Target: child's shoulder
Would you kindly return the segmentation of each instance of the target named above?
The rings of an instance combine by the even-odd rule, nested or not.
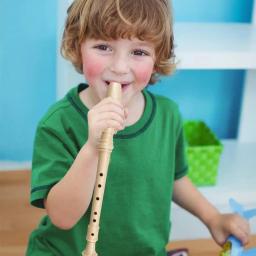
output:
[[[164,109],[168,111],[172,110],[170,111],[174,112],[179,112],[179,107],[177,103],[173,100],[165,96],[157,94],[150,92],[150,93],[154,98],[156,102],[157,106],[158,107],[162,109]]]
[[[76,88],[73,88],[68,92],[66,96],[52,104],[48,109],[41,119],[39,123],[39,126],[51,126],[51,124],[57,122],[55,121],[59,121],[65,117],[70,115],[70,113],[69,113],[73,108],[69,99],[69,95],[71,95]]]
[[[156,104],[156,116],[158,121],[163,122],[167,125],[168,122],[174,126],[171,127],[176,127],[177,131],[179,131],[182,126],[183,122],[182,114],[181,114],[179,106],[175,101],[165,96],[156,94],[150,93],[154,99],[154,100]]]

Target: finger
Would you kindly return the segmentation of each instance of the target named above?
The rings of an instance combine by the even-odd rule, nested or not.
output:
[[[242,231],[241,230],[240,241],[241,241],[243,245],[245,245],[249,243],[249,236],[246,232]]]
[[[124,126],[124,122],[125,122],[124,118],[119,115],[118,113],[114,112],[105,112],[101,113],[96,117],[94,121],[96,125],[99,122],[105,122],[109,120],[113,120],[117,122],[122,126]]]
[[[117,100],[113,98],[109,97],[105,98],[96,105],[94,106],[101,106],[107,104],[113,104],[118,106],[122,108],[124,108],[120,101]]]
[[[92,125],[98,122],[99,120],[111,118],[109,119],[115,119],[124,124],[125,120],[124,112],[123,112],[118,108],[108,106],[102,107],[104,108],[97,109],[93,109],[89,111],[87,116],[88,120],[88,123]]]
[[[250,235],[251,231],[250,230],[250,226],[248,221],[243,219],[243,220],[240,226],[239,227],[241,231],[241,232],[243,235],[242,241],[244,245],[249,243],[250,239]]]
[[[238,226],[233,230],[232,234],[236,237],[236,238],[240,240],[243,245],[244,245],[248,244],[249,240],[249,234],[243,229]]]
[[[248,220],[247,220],[244,218],[238,215],[235,216],[236,220],[237,226],[244,232],[249,235],[250,233],[250,226]]]
[[[120,124],[120,123],[115,120],[107,119],[109,120],[102,120],[102,121],[98,123],[98,126],[101,131],[103,131],[108,128],[111,128],[117,131],[124,129],[124,126]]]
[[[223,246],[227,240],[228,235],[220,233],[221,234],[216,235],[214,238],[218,245],[219,244],[221,246]]]
[[[124,120],[125,118],[125,112],[123,107],[121,106],[123,105],[118,105],[114,103],[110,102],[108,102],[106,103],[101,105],[94,109],[95,112],[93,113],[100,114],[98,113],[111,112],[115,112],[120,115]]]

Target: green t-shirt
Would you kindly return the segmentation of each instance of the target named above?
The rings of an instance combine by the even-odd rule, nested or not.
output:
[[[143,114],[139,121],[114,135],[114,146],[109,167],[101,215],[99,235],[99,240],[96,245],[96,250],[99,256],[166,256],[165,247],[168,242],[170,227],[170,207],[174,180],[183,177],[187,171],[187,164],[184,152],[184,142],[182,121],[176,104],[162,96],[156,96],[144,89],[143,94],[146,102]],[[35,139],[32,170],[31,204],[37,207],[44,207],[43,202],[52,186],[58,182],[69,169],[80,149],[87,140],[88,132],[87,114],[88,110],[80,100],[79,93],[87,87],[84,83],[73,89],[50,109],[40,122],[38,126]],[[53,225],[48,216],[44,217],[36,230],[31,234],[26,255],[45,256],[55,255],[64,256],[80,256],[86,244],[85,238],[90,217],[91,207],[74,227],[69,230],[62,230]]]

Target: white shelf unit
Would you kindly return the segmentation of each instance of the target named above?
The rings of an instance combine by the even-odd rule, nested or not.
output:
[[[249,209],[256,207],[256,190],[254,173],[256,169],[256,117],[255,113],[256,105],[256,6],[254,6],[253,15],[253,21],[251,24],[227,23],[179,23],[175,25],[175,33],[177,46],[176,53],[177,57],[180,62],[178,68],[183,69],[197,70],[214,69],[239,69],[246,70],[244,89],[241,110],[238,139],[233,141],[223,141],[224,147],[224,151],[221,158],[218,181],[216,186],[210,187],[200,188],[200,190],[207,199],[211,202],[222,212],[231,212],[228,203],[228,198],[233,197]],[[210,238],[209,230],[196,218],[174,204],[172,208],[172,233],[169,239],[174,240],[205,238]],[[256,235],[256,219],[250,220],[252,233]],[[182,224],[189,223],[187,227]]]
[[[64,28],[66,16],[67,14],[67,9],[73,1],[74,0],[58,0],[57,7],[57,50],[56,54],[57,58],[57,78],[56,76],[57,86],[56,90],[57,92],[57,98],[59,99],[65,96],[65,95],[69,89],[82,82],[84,82],[84,80],[83,76],[77,73],[71,63],[66,60],[61,56],[60,51],[61,40]]]
[[[256,26],[252,24],[242,23],[177,23],[174,27],[175,40],[177,45],[176,50],[177,59],[181,61],[177,68],[184,69],[256,69]]]
[[[180,62],[178,68],[183,69],[201,70],[210,69],[239,69],[246,70],[244,89],[241,110],[238,139],[231,141],[223,141],[224,147],[224,151],[221,158],[218,181],[216,186],[210,187],[200,188],[200,190],[207,199],[211,202],[222,212],[231,212],[228,204],[228,200],[231,196],[244,205],[247,209],[256,207],[256,189],[254,173],[256,169],[256,117],[255,113],[256,105],[256,9],[254,5],[253,18],[252,24],[226,23],[178,23],[175,27],[175,31],[177,47],[176,52],[177,57]],[[175,240],[206,238],[210,238],[209,232],[203,224],[193,216],[174,204],[172,208],[172,219],[173,227],[170,239]],[[252,233],[256,235],[256,219],[250,220]],[[187,227],[182,224],[189,223]]]
[[[175,26],[175,34],[177,47],[176,52],[177,58],[179,63],[177,68],[184,69],[202,70],[207,69],[221,69],[225,70],[230,69],[236,69],[247,70],[244,89],[238,139],[240,141],[246,142],[256,141],[256,116],[254,112],[256,105],[256,24],[236,23],[177,23]]]

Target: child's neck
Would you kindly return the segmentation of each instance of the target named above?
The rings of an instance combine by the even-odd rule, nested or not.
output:
[[[131,101],[127,104],[126,108],[128,109],[128,116],[125,123],[125,126],[130,126],[136,123],[142,116],[144,111],[145,105],[145,100],[143,95],[142,92],[140,92],[134,96]]]
[[[128,109],[128,115],[125,124],[125,126],[130,126],[134,124],[140,119],[143,114],[145,105],[145,100],[143,95],[142,92],[140,92],[136,94],[125,107]],[[80,92],[79,96],[84,105],[89,109],[90,109],[99,102],[95,101],[95,99],[93,99],[90,89],[90,87],[89,87],[81,92]]]

